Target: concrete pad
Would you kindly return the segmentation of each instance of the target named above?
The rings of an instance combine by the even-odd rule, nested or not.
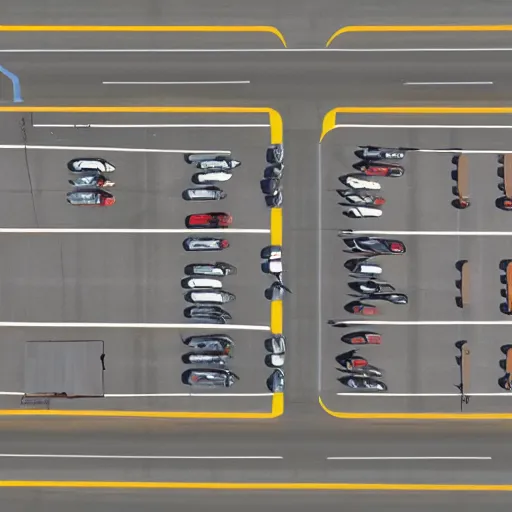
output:
[[[102,357],[104,353],[104,341],[91,341],[28,341],[25,345],[25,394],[30,395],[65,395],[69,397],[79,397],[104,396]]]

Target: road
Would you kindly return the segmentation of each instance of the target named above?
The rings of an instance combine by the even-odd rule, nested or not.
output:
[[[0,458],[1,479],[127,480],[292,481],[299,482],[506,483],[508,434],[506,423],[442,423],[342,422],[329,417],[318,407],[317,360],[317,228],[318,196],[317,149],[322,117],[331,108],[342,105],[509,106],[508,52],[478,52],[356,53],[280,52],[163,54],[90,53],[3,53],[0,63],[20,77],[25,105],[105,104],[242,105],[272,106],[283,114],[287,157],[285,232],[289,284],[294,292],[286,302],[285,333],[291,341],[287,362],[286,415],[269,423],[215,422],[177,423],[123,420],[3,420],[0,427],[3,454],[53,454],[193,456],[197,455],[282,456],[283,460],[213,462],[184,460],[64,459]],[[459,2],[394,0],[392,9],[379,0],[358,1],[280,2],[183,2],[120,2],[116,0],[71,4],[63,0],[44,4],[23,0],[4,4],[2,24],[58,23],[79,24],[270,24],[282,30],[291,49],[322,48],[331,34],[341,26],[353,24],[500,24],[511,15],[507,3],[470,0]],[[493,509],[508,504],[504,493],[469,494],[372,492],[321,493],[249,493],[189,491],[63,490],[3,489],[0,494],[14,511],[36,506],[42,510],[88,509],[108,505],[112,510],[159,509],[172,504],[257,510],[270,504],[285,509],[331,508],[339,503],[363,509],[401,510],[463,507],[475,511],[480,499]],[[511,46],[507,34],[489,37],[445,36],[425,37],[346,40],[351,48],[402,47],[492,47]],[[1,49],[83,47],[88,41],[79,36],[73,41],[41,34],[24,37],[1,34]],[[250,84],[221,87],[104,85],[102,81],[193,81],[249,80]],[[266,36],[263,43],[253,36],[200,40],[215,47],[275,48],[277,44]],[[492,457],[486,460],[326,461],[326,457]],[[144,48],[149,42],[119,33],[115,39],[95,38],[96,47]],[[469,82],[492,81],[492,85],[431,87],[403,85],[422,81]],[[11,84],[2,78],[0,96],[4,104],[12,102]],[[171,37],[172,48],[199,42],[189,36],[181,41]],[[159,46],[162,39],[154,38],[151,43]],[[481,247],[472,250],[478,258]],[[476,224],[484,219],[476,214]],[[332,47],[341,48],[339,40]]]

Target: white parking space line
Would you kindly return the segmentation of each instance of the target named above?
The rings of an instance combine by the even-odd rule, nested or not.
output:
[[[494,82],[490,81],[484,81],[480,82],[404,82],[404,86],[428,86],[433,85],[431,86],[448,85],[493,85]]]
[[[317,217],[318,221],[317,230],[317,310],[318,319],[317,334],[318,353],[317,356],[318,359],[317,364],[317,381],[318,392],[321,393],[322,387],[322,317],[323,313],[322,294],[322,274],[323,270],[322,255],[322,206],[322,182],[321,149],[321,144],[318,144],[317,184],[318,190],[318,206]]]
[[[148,129],[171,128],[266,128],[270,127],[270,124],[33,124],[32,127],[37,128],[72,128],[81,129],[85,128],[130,129]]]
[[[358,235],[387,236],[399,236],[397,235],[406,236],[512,236],[512,232],[508,231],[501,231],[497,232],[491,231],[387,231],[377,230],[373,231],[367,230],[343,230],[339,233],[344,236]]]
[[[389,125],[385,124],[337,124],[334,128],[368,128],[375,129],[373,128],[398,129],[512,129],[512,126],[502,125],[422,125],[400,124]]]
[[[0,234],[195,234],[216,234],[220,235],[235,234],[270,234],[270,228],[260,229],[233,229],[229,228],[225,229],[194,229],[136,228],[39,228],[0,228]]]
[[[203,397],[201,398],[210,397],[262,397],[273,396],[273,393],[267,393],[155,393],[123,394],[107,394],[101,395],[105,398],[158,398],[181,397]],[[0,396],[25,396],[26,393],[22,392],[18,392],[0,391]]]
[[[416,326],[460,326],[464,325],[479,326],[504,325],[512,325],[512,320],[486,321],[395,321],[373,320],[341,320],[337,323],[347,325],[374,325],[409,326],[415,325]]]
[[[175,153],[179,154],[198,153],[210,153],[231,155],[231,151],[227,150],[207,149],[164,149],[142,148],[103,147],[81,146],[56,146],[34,145],[28,145],[16,144],[18,145],[1,144],[0,149],[41,150],[85,151],[127,152],[144,153]]]
[[[249,84],[252,82],[248,81],[189,81],[167,82],[163,81],[149,82],[127,82],[107,81],[103,81],[102,84],[107,85],[232,85]]]
[[[393,460],[414,461],[418,460],[427,461],[431,460],[434,461],[445,460],[449,461],[460,460],[492,460],[492,457],[482,457],[460,456],[462,457],[454,456],[429,456],[407,457],[389,456],[391,457],[327,457],[327,460],[342,460],[353,461],[357,460],[364,461],[384,461]]]
[[[358,397],[356,398],[365,397],[459,397],[462,395],[459,393],[386,393],[373,393],[369,392],[357,393],[351,392],[353,393],[336,393],[337,396]],[[468,393],[469,396],[503,397],[512,397],[512,393],[508,392],[496,393]]]
[[[0,322],[0,327],[11,328],[84,328],[107,329],[188,329],[227,330],[270,331],[270,327],[261,325],[216,324],[182,323],[184,324],[144,323],[105,323],[83,322]]]
[[[282,460],[283,456],[184,456],[177,455],[175,456],[160,455],[156,456],[148,455],[102,455],[80,454],[0,454],[0,458],[34,458],[57,459],[116,459],[125,460],[129,459],[136,460]]]

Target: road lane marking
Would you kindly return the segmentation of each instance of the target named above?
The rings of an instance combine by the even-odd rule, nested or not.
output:
[[[405,491],[428,492],[465,492],[469,491],[476,492],[512,492],[512,485],[506,484],[419,484],[397,483],[335,483],[313,482],[285,482],[279,483],[271,482],[196,482],[128,481],[75,481],[53,480],[0,480],[0,487],[14,488],[77,488],[138,489],[208,490],[238,490],[245,491],[250,490],[313,491]]]
[[[100,459],[141,460],[283,460],[283,456],[176,456],[126,455],[99,455],[77,454],[0,454],[0,458],[30,458],[59,459]]]
[[[283,334],[283,300],[274,300],[270,302],[271,306],[271,314],[270,312],[271,320],[271,325],[270,329],[272,334]]]
[[[256,32],[273,34],[278,38],[285,48],[287,47],[286,41],[280,30],[273,26],[248,26],[244,25],[218,26],[164,26],[138,25],[134,26],[128,25],[0,25],[0,32],[138,32],[167,33],[172,32],[195,33],[199,32],[212,33],[234,32],[245,33],[254,33]]]
[[[105,394],[101,396],[105,398],[148,398],[146,397],[157,398],[182,397],[216,397],[214,398],[223,397],[262,397],[273,396],[273,393],[269,392],[270,393],[149,393],[127,394]],[[23,392],[16,392],[0,391],[0,396],[24,396],[27,394]]]
[[[210,330],[214,329],[235,330],[270,331],[270,327],[261,325],[216,324],[184,323],[123,323],[67,322],[0,322],[0,327],[19,328],[80,328],[113,329],[205,329]]]
[[[163,81],[149,82],[112,81],[103,81],[102,84],[105,85],[228,85],[249,84],[252,82],[248,81],[187,81],[167,82]]]
[[[335,32],[331,36],[327,41],[325,46],[329,47],[338,36],[348,33],[371,33],[388,33],[409,32],[413,33],[422,32],[499,32],[505,32],[512,31],[512,25],[401,25],[389,26],[381,25],[379,26],[348,26],[342,27]]]
[[[92,228],[0,228],[0,234],[190,234],[215,234],[219,235],[238,234],[269,234],[271,229],[233,229],[229,228],[223,229],[193,229],[139,228],[100,228],[96,229]]]
[[[270,225],[271,239],[271,245],[277,245],[282,246],[283,243],[282,238],[282,208],[272,208],[271,211]]]
[[[317,179],[318,195],[317,199],[318,203],[317,210],[317,319],[317,344],[318,348],[317,359],[317,383],[318,393],[320,393],[322,388],[322,317],[323,313],[322,294],[323,253],[322,250],[322,210],[323,206],[322,197],[322,162],[321,145],[319,142],[317,153]]]
[[[157,153],[175,153],[179,154],[198,153],[212,153],[229,155],[232,152],[228,150],[204,149],[199,150],[179,149],[163,149],[143,148],[109,147],[77,146],[61,146],[39,145],[7,144],[0,144],[0,149],[43,150],[79,151],[91,151],[114,152]]]
[[[37,128],[71,128],[82,129],[89,128],[126,129],[177,128],[266,128],[270,127],[270,124],[33,124],[32,127]]]
[[[376,461],[383,460],[381,461],[394,460],[414,461],[419,460],[423,461],[434,460],[447,460],[451,461],[458,460],[492,460],[492,457],[478,457],[464,456],[460,457],[454,456],[441,456],[439,457],[433,456],[405,457],[398,457],[392,456],[390,457],[327,457],[326,460],[348,460],[353,461],[357,460],[366,461]]]
[[[465,325],[480,326],[503,325],[512,325],[512,320],[486,321],[395,321],[373,320],[340,320],[338,323],[348,325],[384,325],[405,326],[409,326],[413,325],[418,326],[456,326]]]
[[[0,53],[260,53],[277,52],[288,53],[292,52],[299,53],[315,53],[319,52],[328,53],[387,53],[442,52],[512,52],[512,48],[503,47],[497,48],[484,47],[486,48],[364,48],[348,49],[326,48],[286,48],[270,49],[266,48],[258,49],[239,49],[223,48],[213,49],[209,48],[201,49],[140,48],[117,48],[95,49],[90,48],[72,49],[0,49]]]
[[[24,101],[21,95],[21,90],[20,81],[17,75],[16,75],[0,65],[0,73],[7,77],[11,81],[13,90],[13,103],[20,103]]]
[[[512,232],[508,231],[501,231],[497,232],[491,231],[393,231],[377,230],[373,231],[369,230],[340,230],[339,235],[340,236],[364,235],[381,236],[512,236]]]
[[[404,82],[403,86],[404,85],[409,86],[414,86],[419,85],[417,86],[428,85],[436,85],[434,86],[441,85],[492,85],[495,83],[491,81],[482,81],[480,82]]]

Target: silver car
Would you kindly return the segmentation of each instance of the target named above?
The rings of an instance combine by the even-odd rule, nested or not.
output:
[[[187,201],[199,201],[220,200],[224,199],[228,196],[224,191],[219,188],[215,186],[201,186],[203,187],[190,188],[185,190],[182,195],[182,198]]]
[[[223,369],[193,369],[185,371],[182,375],[182,379],[183,383],[193,386],[220,387],[231,387],[235,382],[239,380],[239,377],[231,371]]]
[[[194,275],[207,276],[220,276],[237,275],[237,268],[232,265],[222,262],[216,262],[211,264],[207,263],[201,263],[191,264],[187,265],[184,269],[184,273],[190,276]]]
[[[284,372],[280,369],[276,369],[270,376],[267,380],[267,386],[270,391],[274,393],[283,393],[285,388],[285,376]]]
[[[195,290],[188,292],[184,295],[185,300],[190,303],[197,304],[225,304],[234,301],[236,298],[234,294],[224,291],[215,290]]]
[[[183,246],[186,251],[218,251],[223,250],[229,247],[229,242],[224,239],[213,238],[207,237],[189,237],[183,241]]]
[[[190,349],[199,353],[228,354],[232,353],[234,345],[233,339],[229,336],[225,334],[207,334],[205,335],[197,335],[188,337],[182,340],[185,345]]]

